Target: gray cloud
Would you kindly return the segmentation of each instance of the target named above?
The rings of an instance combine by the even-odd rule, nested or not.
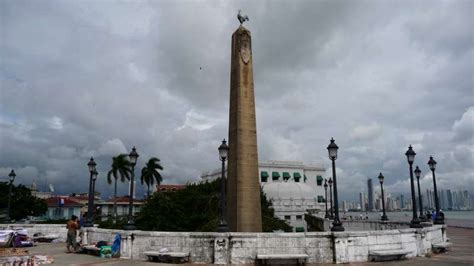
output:
[[[473,3],[466,1],[402,2],[298,1],[290,5],[283,2],[170,2],[147,1],[127,2],[89,1],[73,2],[51,1],[0,1],[0,177],[6,176],[12,167],[18,170],[18,180],[27,184],[35,179],[42,189],[54,182],[57,192],[87,191],[87,163],[90,156],[95,156],[100,174],[97,188],[108,195],[112,190],[104,181],[114,153],[128,152],[135,145],[140,153],[138,169],[153,155],[161,158],[164,168],[163,175],[166,183],[182,183],[196,179],[201,172],[219,167],[216,150],[222,139],[227,136],[231,34],[237,28],[236,11],[240,8],[251,17],[246,26],[252,31],[259,153],[260,160],[298,160],[329,165],[325,148],[332,136],[341,148],[337,163],[340,188],[344,199],[355,198],[360,190],[365,190],[367,177],[375,178],[381,170],[386,177],[387,190],[397,193],[407,192],[408,167],[404,155],[409,144],[414,145],[420,167],[427,173],[427,160],[431,154],[438,160],[440,184],[447,187],[458,185],[447,180],[455,176],[473,191],[473,85],[474,56],[472,27]],[[122,184],[120,193],[126,193],[126,186]],[[427,176],[423,186],[430,187]]]

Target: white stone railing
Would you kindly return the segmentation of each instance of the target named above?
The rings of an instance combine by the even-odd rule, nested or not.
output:
[[[230,233],[170,232],[130,231],[94,228],[85,228],[85,237],[90,244],[102,240],[111,242],[117,233],[122,236],[121,257],[137,260],[145,260],[144,251],[158,251],[162,248],[166,248],[171,252],[190,252],[190,263],[211,263],[254,264],[257,254],[308,254],[307,263],[344,263],[369,261],[369,252],[387,250],[403,250],[410,251],[407,257],[424,256],[431,253],[431,248],[433,244],[446,242],[445,226],[435,225],[419,229],[374,230],[368,231],[325,232],[291,233]],[[39,224],[35,225],[27,224],[13,226],[27,228],[29,233],[38,232],[48,234],[53,232],[59,235],[66,235],[66,229],[64,225],[55,225]]]
[[[22,228],[26,229],[29,235],[32,236],[37,233],[41,233],[45,235],[57,235],[59,240],[61,241],[65,241],[66,239],[67,231],[66,224],[0,224],[0,230],[20,228]]]
[[[371,220],[343,220],[342,222],[344,227],[346,231],[363,231],[382,230],[405,229],[410,228],[410,222],[387,221],[386,222]],[[333,221],[327,221],[330,223]]]

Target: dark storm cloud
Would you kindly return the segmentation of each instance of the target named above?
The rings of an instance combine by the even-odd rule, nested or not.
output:
[[[472,1],[407,2],[301,1],[289,3],[268,1],[252,2],[197,2],[145,1],[131,2],[87,1],[73,2],[51,1],[1,1],[0,6],[0,147],[0,175],[4,176],[13,168],[18,169],[19,182],[30,183],[34,178],[43,189],[52,182],[60,192],[85,191],[88,177],[86,164],[90,156],[96,157],[100,173],[99,190],[108,195],[111,191],[104,181],[113,155],[129,151],[135,144],[140,154],[137,168],[141,168],[148,158],[158,155],[165,168],[163,175],[166,183],[182,183],[196,179],[201,172],[219,167],[216,152],[221,139],[227,136],[231,33],[239,26],[235,17],[238,8],[249,15],[250,21],[244,25],[252,31],[259,153],[260,160],[299,160],[309,163],[327,163],[326,146],[333,136],[341,148],[337,164],[343,198],[353,198],[366,187],[366,177],[375,178],[381,170],[386,177],[387,190],[396,193],[408,191],[408,172],[404,154],[409,144],[414,145],[420,167],[428,174],[426,162],[431,154],[438,160],[440,184],[453,188],[462,186],[448,181],[453,175],[466,184],[473,184],[473,64]],[[430,185],[428,175],[423,184],[425,189]],[[119,193],[127,193],[124,184]]]

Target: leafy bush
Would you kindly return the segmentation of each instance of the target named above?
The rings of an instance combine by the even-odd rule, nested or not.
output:
[[[204,183],[187,185],[185,189],[175,191],[154,193],[146,202],[136,220],[138,229],[142,230],[159,231],[185,231],[212,232],[216,231],[219,221],[220,178],[213,181]],[[267,200],[265,194],[261,190],[262,219],[264,232],[271,232],[275,230],[291,231],[292,227],[288,225],[285,221],[274,216],[274,211],[271,207],[271,201]]]
[[[102,221],[98,221],[98,226],[99,228],[112,229],[123,229],[124,227],[127,223],[127,219],[125,218],[121,219],[117,219],[117,220],[114,224],[113,219],[110,219]]]
[[[17,186],[13,185],[12,187],[11,202],[11,211],[10,215],[11,219],[17,221],[25,218],[29,216],[41,216],[47,212],[47,204],[45,200],[36,197],[31,194],[31,190],[23,185],[21,184]],[[9,186],[10,186],[9,182],[0,182],[0,209],[7,209],[8,202]]]

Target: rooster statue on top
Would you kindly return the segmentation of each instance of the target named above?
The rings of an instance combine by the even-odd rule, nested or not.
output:
[[[247,15],[243,15],[241,14],[241,10],[239,10],[238,13],[237,17],[240,22],[241,26],[245,21],[249,21],[249,17]]]

